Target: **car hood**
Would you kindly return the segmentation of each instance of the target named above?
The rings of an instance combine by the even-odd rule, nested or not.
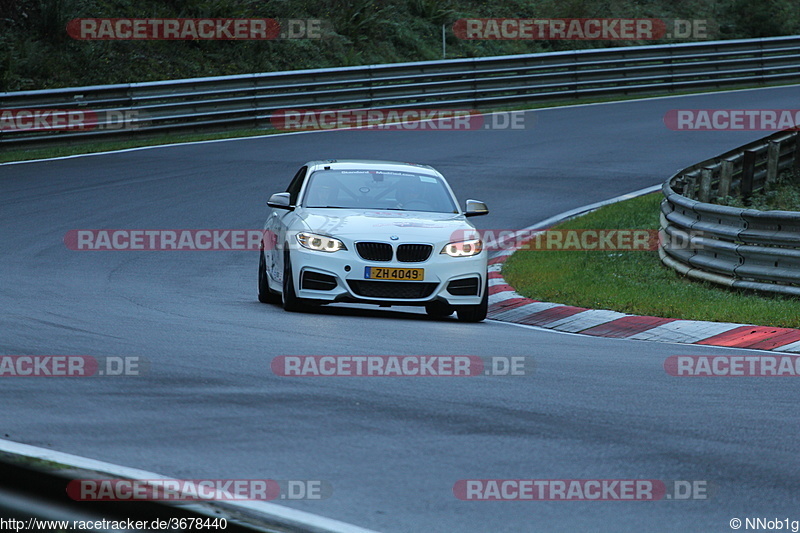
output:
[[[398,211],[322,209],[314,209],[296,213],[308,230],[335,237],[341,237],[349,239],[361,239],[368,238],[388,242],[393,235],[401,242],[411,239],[426,242],[448,241],[455,235],[463,235],[463,231],[476,228],[463,215],[447,213],[433,213]]]

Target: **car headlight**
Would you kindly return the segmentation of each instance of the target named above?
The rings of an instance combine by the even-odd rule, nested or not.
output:
[[[469,240],[447,243],[440,253],[442,254],[446,254],[452,257],[470,257],[479,254],[483,248],[483,244],[481,239],[474,239]]]
[[[305,248],[316,251],[329,252],[334,252],[347,249],[343,242],[337,239],[323,235],[301,232],[296,237],[299,244]]]

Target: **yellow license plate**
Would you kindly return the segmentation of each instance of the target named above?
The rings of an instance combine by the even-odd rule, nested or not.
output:
[[[398,268],[376,267],[365,267],[365,279],[389,280],[396,281],[422,281],[424,278],[424,269],[418,268]]]

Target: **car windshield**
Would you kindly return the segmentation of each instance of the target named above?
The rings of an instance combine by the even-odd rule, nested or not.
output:
[[[443,180],[439,177],[399,171],[377,170],[323,170],[315,172],[310,176],[302,204],[306,207],[421,211],[426,212],[458,213],[458,210]]]

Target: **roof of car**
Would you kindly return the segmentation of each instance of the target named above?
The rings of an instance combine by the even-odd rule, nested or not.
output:
[[[332,159],[330,160],[323,160],[311,161],[306,164],[310,170],[319,170],[325,167],[330,167],[330,169],[366,169],[377,170],[400,171],[410,171],[427,174],[438,175],[439,173],[429,165],[403,162],[376,160],[342,159],[336,160]]]

